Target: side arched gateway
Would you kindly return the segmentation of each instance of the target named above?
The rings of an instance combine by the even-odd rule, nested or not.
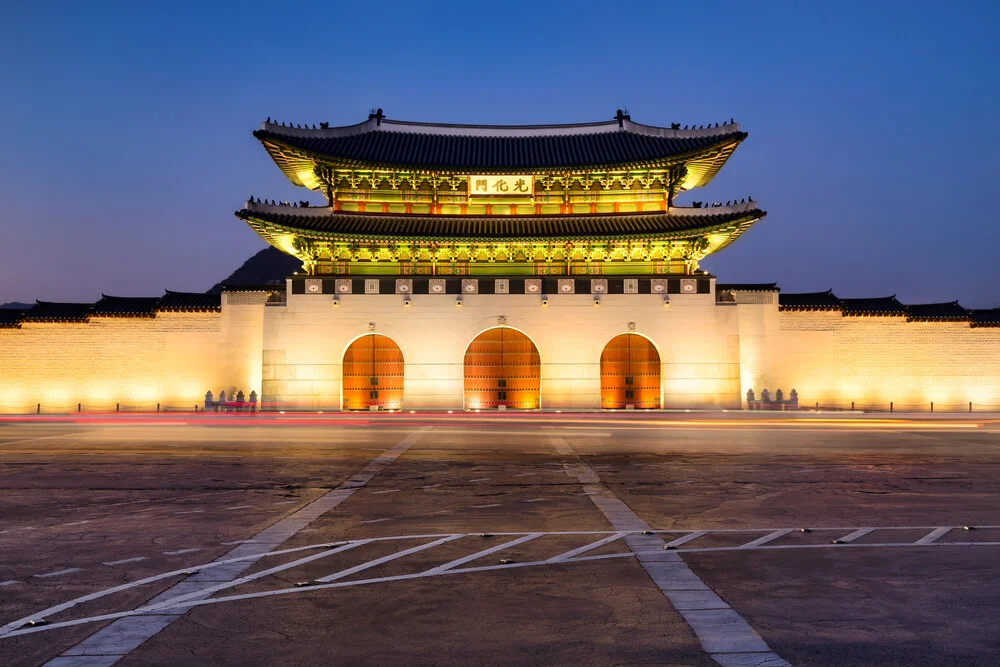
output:
[[[393,340],[383,335],[370,333],[357,338],[345,351],[343,361],[343,410],[370,410],[373,406],[385,410],[401,410],[403,395],[404,363],[401,350]]]
[[[522,332],[506,327],[497,327],[482,332],[469,345],[464,356],[464,393],[465,407],[471,409],[506,407],[520,409],[538,409],[540,405],[540,356],[534,343]]]
[[[602,408],[611,409],[621,409],[630,406],[639,409],[656,409],[661,407],[660,403],[661,371],[659,354],[654,346],[647,338],[635,333],[626,333],[614,337],[605,347],[600,358],[601,386],[601,400]]]

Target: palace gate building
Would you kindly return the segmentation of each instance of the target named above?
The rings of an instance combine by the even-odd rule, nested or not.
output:
[[[40,403],[57,407],[119,403],[194,406],[208,390],[257,391],[265,408],[329,410],[474,409],[635,409],[745,406],[748,390],[796,391],[801,405],[874,405],[1000,406],[1000,310],[968,310],[955,303],[904,305],[894,298],[845,299],[831,293],[786,294],[773,284],[725,285],[699,267],[700,260],[734,242],[767,214],[753,200],[678,203],[682,195],[709,182],[747,136],[735,122],[695,128],[640,125],[620,110],[610,122],[540,126],[447,125],[392,121],[379,111],[358,125],[303,127],[267,121],[253,134],[291,183],[323,194],[324,206],[250,199],[236,214],[268,243],[302,261],[302,269],[279,286],[229,287],[220,295],[175,293],[147,299],[106,296],[94,304],[39,304],[25,312],[0,312],[0,411]]]

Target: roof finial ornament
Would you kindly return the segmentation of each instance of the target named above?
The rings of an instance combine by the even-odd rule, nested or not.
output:
[[[624,120],[630,117],[620,108],[616,110],[615,120],[617,120],[620,128],[624,128]]]
[[[328,129],[329,127],[329,122],[321,122],[320,125],[320,129]]]
[[[265,123],[270,124],[271,122],[270,116],[269,115],[266,119]]]
[[[376,126],[380,126],[382,120],[385,116],[382,108],[379,108],[375,111],[370,111],[369,116],[369,120],[376,119]]]

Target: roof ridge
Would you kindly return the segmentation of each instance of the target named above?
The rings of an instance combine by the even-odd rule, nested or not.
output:
[[[721,136],[742,132],[740,124],[731,119],[727,122],[703,124],[697,127],[672,123],[670,127],[665,127],[638,123],[625,116],[620,120],[613,118],[609,120],[581,123],[515,125],[462,124],[396,120],[373,117],[356,124],[330,127],[328,123],[320,123],[320,127],[279,123],[268,118],[261,123],[260,131],[281,135],[308,138],[325,138],[348,137],[371,132],[384,132],[446,136],[517,137],[544,136],[559,136],[608,133],[620,131],[643,135],[670,138],[695,138]]]

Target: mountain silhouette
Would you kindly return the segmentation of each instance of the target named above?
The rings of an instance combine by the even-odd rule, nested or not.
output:
[[[270,246],[257,253],[247,260],[229,276],[209,289],[208,293],[220,293],[224,286],[261,286],[273,284],[283,284],[285,278],[302,269],[301,261]]]

